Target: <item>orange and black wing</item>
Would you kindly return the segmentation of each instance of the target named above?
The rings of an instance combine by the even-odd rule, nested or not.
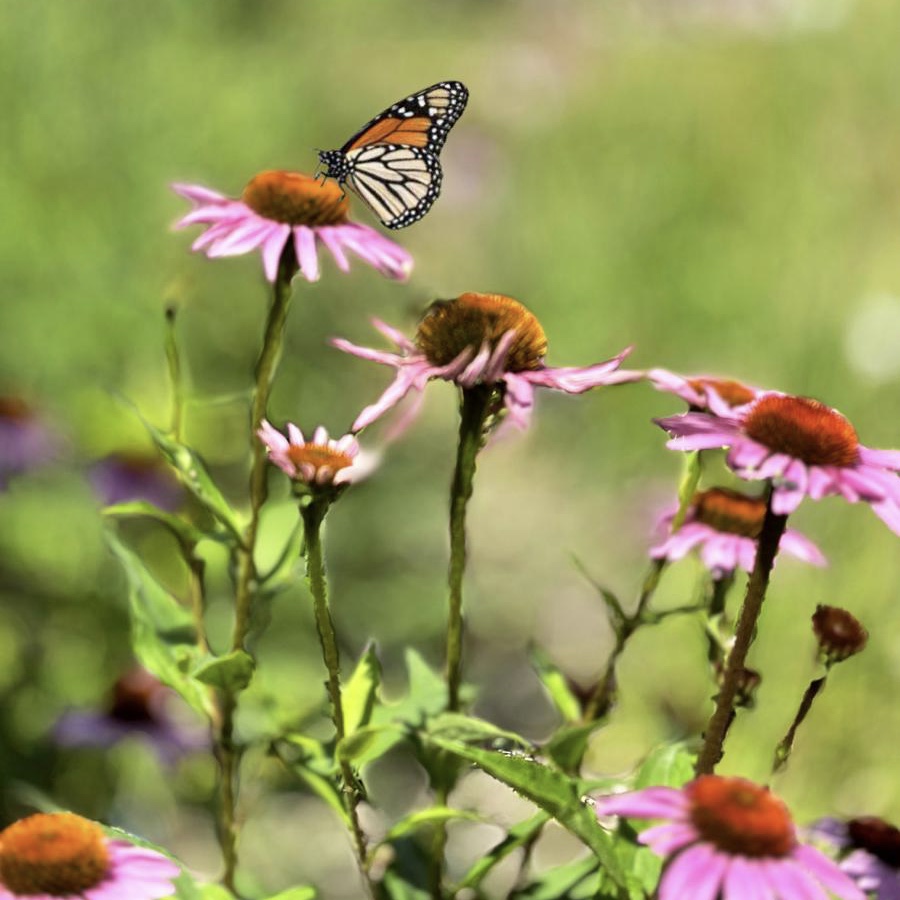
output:
[[[405,227],[425,215],[439,195],[442,175],[438,154],[450,129],[463,113],[469,93],[461,82],[449,81],[439,83],[400,100],[374,118],[338,150],[320,151],[320,162],[326,166],[326,175],[348,184],[388,227],[395,229]]]

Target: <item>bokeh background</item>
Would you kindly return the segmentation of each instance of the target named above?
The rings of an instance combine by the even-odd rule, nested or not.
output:
[[[444,148],[444,193],[426,220],[395,236],[416,256],[414,277],[401,287],[359,264],[344,276],[326,259],[319,284],[298,281],[271,418],[341,432],[387,383],[390,374],[327,347],[330,335],[371,342],[370,315],[410,329],[427,303],[468,290],[501,291],[525,301],[546,327],[550,364],[588,364],[635,344],[632,365],[729,376],[821,399],[848,414],[868,446],[900,446],[900,8],[889,0],[596,0],[300,3],[287,0],[6,2],[1,7],[0,394],[23,398],[50,426],[57,461],[13,480],[0,498],[0,771],[4,819],[20,815],[43,798],[156,839],[211,876],[218,867],[208,799],[214,772],[201,754],[168,768],[138,739],[108,751],[60,748],[52,739],[54,724],[67,709],[102,706],[114,679],[130,665],[125,579],[104,543],[102,518],[86,476],[93,461],[112,452],[147,453],[151,448],[128,400],[157,425],[168,421],[163,310],[173,304],[190,384],[188,435],[238,507],[245,495],[247,397],[268,299],[258,256],[212,262],[189,251],[192,233],[171,231],[186,205],[167,185],[192,180],[233,195],[260,169],[313,170],[316,147],[337,147],[372,114],[410,91],[448,77],[468,84],[471,103]],[[682,410],[679,400],[638,384],[572,398],[544,393],[531,432],[498,443],[482,455],[471,518],[467,667],[481,714],[538,740],[554,727],[553,713],[528,665],[527,647],[537,641],[570,675],[588,685],[601,669],[610,640],[601,602],[572,559],[626,598],[639,588],[655,517],[670,504],[681,464],[649,419]],[[814,670],[809,618],[818,602],[848,606],[872,631],[867,652],[838,669],[801,733],[790,768],[773,783],[803,821],[829,812],[900,817],[898,539],[867,509],[832,500],[803,506],[793,523],[819,542],[832,562],[825,572],[785,560],[777,570],[751,661],[764,675],[757,711],[739,717],[721,770],[765,780],[772,751]],[[330,517],[328,543],[335,613],[348,660],[376,638],[390,694],[403,688],[403,649],[414,645],[435,665],[441,664],[446,555],[445,514],[456,427],[453,391],[443,383],[430,388],[422,417],[386,454],[377,476],[348,494]],[[697,732],[708,713],[710,689],[699,624],[683,619],[639,634],[622,662],[620,708],[592,745],[589,768],[599,773],[625,772],[656,742]],[[346,841],[327,810],[263,758],[250,758],[245,776],[247,886],[260,893],[311,880],[328,896],[354,896]],[[300,586],[278,597],[241,729],[264,735],[316,711],[323,696],[308,597]],[[407,759],[392,759],[372,772],[373,797],[391,816],[422,797],[423,781]],[[284,483],[273,474],[274,500],[264,522],[263,553],[272,557],[295,516]],[[223,643],[228,631],[228,578],[210,550],[212,636]],[[679,605],[694,597],[699,569],[686,561],[666,576],[659,603]],[[502,793],[468,783],[457,802],[492,803],[501,819],[523,813]],[[142,553],[162,559],[173,549],[154,527],[137,525],[125,535]],[[460,860],[500,835],[484,828],[456,834]],[[569,852],[551,833],[544,859]]]

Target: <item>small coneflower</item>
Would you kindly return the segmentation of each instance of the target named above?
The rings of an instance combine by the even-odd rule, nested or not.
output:
[[[819,604],[812,617],[813,630],[817,640],[821,657],[830,665],[844,660],[862,651],[865,647],[868,640],[868,633],[864,626],[847,610],[837,607]]]
[[[809,829],[809,836],[825,842],[840,855],[840,868],[855,881],[859,888],[872,896],[876,900],[900,900],[900,829],[880,818],[868,816],[844,821],[832,818],[821,819]]]
[[[298,173],[274,170],[259,173],[247,184],[239,201],[200,186],[184,184],[173,184],[174,190],[194,204],[194,209],[176,223],[177,228],[201,223],[210,227],[192,244],[192,250],[205,252],[209,258],[240,255],[260,248],[267,280],[275,282],[281,254],[291,240],[299,269],[306,281],[317,281],[320,275],[317,244],[326,247],[342,272],[350,269],[346,253],[350,251],[388,277],[400,280],[407,278],[412,270],[412,257],[406,250],[368,226],[350,221],[348,201],[339,186]]]
[[[287,437],[264,419],[257,434],[267,450],[270,461],[281,469],[294,481],[312,488],[341,487],[365,477],[373,470],[377,462],[374,454],[361,453],[357,439],[350,433],[336,440],[330,438],[326,429],[320,426],[314,432],[311,439],[307,440],[296,425],[287,423]]]
[[[375,403],[364,409],[351,428],[355,432],[370,424],[394,406],[411,391],[422,392],[429,380],[437,378],[453,382],[465,389],[480,385],[495,385],[503,391],[503,404],[510,421],[520,428],[526,428],[530,420],[536,387],[546,387],[574,394],[599,386],[638,380],[643,374],[616,370],[631,348],[606,361],[591,366],[554,368],[543,364],[548,342],[536,317],[519,302],[503,295],[467,292],[454,299],[434,303],[424,315],[413,341],[381,321],[375,320],[375,327],[398,347],[399,354],[357,346],[343,339],[332,340],[335,347],[356,356],[397,369],[395,380]]]
[[[658,787],[597,799],[597,815],[668,820],[641,832],[638,839],[667,860],[657,893],[660,900],[773,900],[824,900],[827,891],[844,900],[866,900],[862,891],[838,866],[818,850],[799,842],[793,821],[785,805],[765,788],[742,778],[702,775],[681,789]]]
[[[751,402],[762,393],[761,389],[747,385],[735,380],[706,375],[684,376],[659,367],[647,371],[647,380],[658,390],[674,394],[684,400],[695,410],[705,410],[709,408],[714,395],[730,408],[743,406]]]
[[[160,853],[119,840],[108,839],[97,824],[70,812],[33,815],[13,823],[0,833],[0,900],[53,900],[58,897],[74,900],[153,900],[171,895],[176,891],[171,881],[180,874],[180,868]]]
[[[14,396],[0,396],[0,490],[4,490],[10,478],[41,466],[53,460],[59,454],[58,439],[37,413],[24,400]]]
[[[185,490],[173,473],[157,455],[138,452],[115,452],[103,457],[91,465],[88,472],[88,479],[99,501],[104,505],[110,505],[139,500],[147,501],[162,510],[172,512],[182,505],[185,497]]]
[[[680,560],[693,550],[697,550],[704,565],[718,579],[740,568],[748,572],[752,571],[756,555],[757,539],[761,531],[766,509],[766,500],[723,488],[713,488],[696,494],[687,511],[684,523],[679,529],[650,550],[651,559]],[[787,529],[781,538],[780,549],[806,562],[819,566],[826,566],[826,559],[815,544],[796,530]],[[663,517],[660,524],[669,526],[677,513],[673,510]]]
[[[893,531],[900,534],[900,451],[870,449],[862,445],[852,424],[837,411],[813,399],[770,392],[761,395],[749,405],[728,409],[713,399],[710,412],[692,412],[656,420],[658,424],[672,435],[668,447],[678,450],[728,449],[727,464],[741,477],[749,480],[770,479],[773,485],[772,508],[777,515],[787,515],[794,511],[806,495],[817,501],[828,495],[839,495],[849,502],[866,501]]]
[[[186,710],[184,716],[180,714],[178,696],[142,667],[134,667],[117,679],[107,702],[102,709],[72,709],[64,713],[54,726],[53,735],[59,745],[69,747],[91,747],[106,748],[133,737],[146,741],[163,763],[173,765],[186,755],[209,747],[209,733],[197,724],[191,724]]]

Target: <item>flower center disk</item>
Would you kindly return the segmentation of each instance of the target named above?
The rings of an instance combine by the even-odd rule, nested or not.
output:
[[[712,389],[731,407],[741,406],[752,401],[756,395],[754,391],[737,381],[724,379],[697,378],[689,380],[689,385],[697,391],[704,392],[708,389]]]
[[[0,883],[15,895],[47,895],[61,897],[80,893],[93,887],[102,881],[108,870],[109,858],[102,830],[96,824],[71,813],[35,814],[12,824],[0,833]]]
[[[799,397],[771,395],[758,399],[749,412],[743,428],[749,437],[777,453],[782,453],[802,461],[808,465],[852,466],[859,459],[859,443],[857,435],[851,423],[834,410],[815,400]]]
[[[315,444],[305,444],[301,446],[292,444],[286,453],[293,464],[299,469],[305,466],[311,467],[316,471],[326,468],[334,473],[353,464],[352,457],[323,445]]]
[[[713,488],[695,495],[693,502],[694,519],[708,525],[718,531],[757,539],[761,530],[767,505],[764,500],[752,497],[724,488]]]
[[[324,183],[303,174],[269,169],[257,175],[247,184],[242,194],[242,201],[251,209],[264,218],[294,226],[303,225],[311,227],[343,224],[347,221],[349,202],[339,187],[330,180]]]
[[[467,348],[477,354],[486,344],[492,351],[506,333],[512,331],[515,336],[509,348],[504,369],[510,372],[534,370],[541,367],[547,350],[547,342],[543,329],[535,316],[516,300],[502,295],[469,292],[451,300],[434,302],[420,323],[416,336],[416,344],[434,366],[448,365]]]
[[[765,789],[743,779],[706,775],[698,778],[686,788],[690,801],[690,819],[702,838],[727,854],[750,857],[784,857],[795,847],[795,836],[792,822],[784,804]]]

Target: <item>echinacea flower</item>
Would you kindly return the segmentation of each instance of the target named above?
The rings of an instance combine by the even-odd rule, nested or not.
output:
[[[201,186],[182,184],[173,185],[174,190],[194,204],[194,209],[175,223],[178,228],[200,223],[211,226],[191,245],[194,251],[204,251],[209,258],[240,255],[260,248],[265,274],[270,283],[276,280],[280,257],[291,240],[299,269],[306,281],[317,281],[320,275],[316,244],[322,245],[330,252],[340,270],[349,271],[348,250],[388,277],[404,281],[412,270],[412,257],[406,250],[368,226],[349,221],[349,203],[339,186],[298,173],[272,170],[257,174],[246,186],[239,201]]]
[[[53,460],[58,451],[58,440],[34,410],[20,398],[12,396],[0,396],[0,491],[5,489],[10,478],[41,466]]]
[[[717,578],[729,575],[738,567],[748,572],[752,571],[756,555],[757,540],[761,531],[766,509],[766,500],[723,488],[713,488],[696,494],[688,509],[683,525],[650,550],[651,559],[680,560],[692,550],[698,550],[704,566]],[[806,562],[819,566],[827,565],[826,559],[815,544],[796,530],[787,529],[781,538],[780,549]],[[660,524],[670,525],[676,513],[672,511],[663,517]]]
[[[36,814],[17,821],[0,832],[0,900],[57,900],[155,900],[173,895],[175,890],[171,880],[180,874],[180,867],[158,852],[106,837],[99,825],[72,813]]]
[[[171,512],[176,510],[184,500],[185,490],[171,471],[158,456],[135,452],[116,452],[103,457],[91,465],[88,472],[88,479],[96,495],[104,506],[138,500],[144,500],[164,511]]]
[[[668,820],[642,831],[637,839],[667,861],[658,888],[658,900],[783,900],[825,900],[826,892],[845,900],[865,900],[865,895],[837,864],[813,847],[800,843],[786,805],[767,790],[743,778],[702,775],[682,788],[656,787],[597,799],[595,808],[598,815]]]
[[[467,292],[454,299],[433,303],[420,323],[414,341],[377,319],[374,326],[398,347],[398,354],[358,346],[344,339],[333,339],[334,347],[358,357],[392,367],[397,370],[395,380],[375,403],[365,408],[353,423],[352,430],[356,432],[372,423],[412,391],[421,393],[429,380],[437,378],[453,382],[465,390],[480,385],[495,385],[502,390],[504,406],[511,422],[522,429],[530,422],[535,387],[546,387],[576,395],[597,386],[638,380],[642,373],[616,371],[631,348],[604,362],[589,366],[555,368],[544,365],[547,346],[545,334],[536,317],[519,302],[503,295]]]
[[[191,725],[186,717],[179,715],[177,696],[143,668],[135,667],[124,674],[116,681],[108,701],[103,709],[73,709],[65,712],[55,724],[53,735],[59,745],[71,747],[109,747],[129,738],[138,737],[146,741],[163,763],[173,765],[185,755],[209,747],[208,733],[198,725]]]
[[[762,393],[761,389],[746,385],[735,380],[706,375],[692,376],[683,376],[662,368],[654,368],[647,372],[647,380],[658,390],[674,394],[687,402],[693,410],[707,410],[710,404],[710,394],[714,392],[726,405],[733,408],[746,405]]]
[[[311,487],[339,487],[361,479],[368,475],[377,463],[372,454],[362,454],[357,439],[350,433],[336,440],[330,438],[326,429],[320,426],[314,432],[311,439],[307,440],[297,426],[291,423],[287,424],[287,437],[272,426],[267,420],[263,420],[257,434],[267,450],[270,460],[295,481]]]
[[[770,479],[773,485],[772,508],[777,515],[788,515],[797,508],[804,496],[817,500],[830,495],[839,495],[849,502],[866,501],[892,530],[900,535],[900,451],[870,449],[862,445],[852,424],[837,411],[813,399],[770,392],[763,394],[746,406],[729,408],[712,395],[710,412],[691,412],[655,421],[673,436],[666,446],[676,450],[728,449],[727,463],[742,479]]]
[[[861,890],[872,895],[875,900],[900,900],[900,829],[877,817],[862,817],[846,821],[830,818],[819,820],[809,830],[810,837],[822,839],[841,854],[839,861],[840,868],[853,879]]]

